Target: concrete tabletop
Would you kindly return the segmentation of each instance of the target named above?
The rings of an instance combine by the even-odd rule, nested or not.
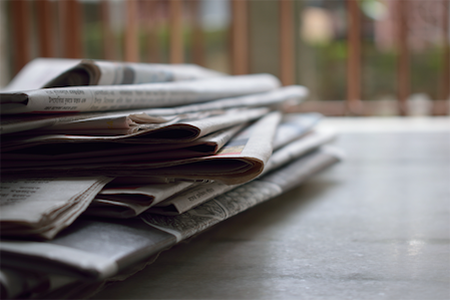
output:
[[[320,126],[339,131],[339,137],[335,144],[343,149],[347,155],[345,160],[282,196],[257,206],[215,226],[206,232],[161,254],[156,262],[124,281],[110,286],[94,296],[93,299],[450,299],[450,118],[338,118],[324,120]]]

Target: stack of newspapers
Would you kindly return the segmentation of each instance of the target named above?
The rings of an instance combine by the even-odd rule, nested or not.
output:
[[[1,208],[0,212],[1,242],[0,246],[2,298],[82,298],[109,280],[122,279],[149,263],[159,252],[257,204],[275,197],[296,186],[341,159],[340,151],[328,145],[334,138],[334,133],[314,129],[321,118],[320,114],[284,114],[293,105],[297,106],[307,95],[307,89],[301,86],[281,87],[278,78],[268,74],[230,76],[193,65],[140,64],[85,60],[51,59],[36,59],[27,65],[0,94],[1,114]]]

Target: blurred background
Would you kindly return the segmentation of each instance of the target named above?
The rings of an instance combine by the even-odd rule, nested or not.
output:
[[[155,63],[192,63],[231,74],[270,73],[280,78],[284,85],[297,84],[306,86],[310,91],[309,100],[295,109],[302,111],[319,111],[327,115],[387,116],[396,115],[448,115],[450,91],[449,14],[449,0],[63,0],[0,0],[0,86],[5,86],[26,63],[36,57],[86,58]]]

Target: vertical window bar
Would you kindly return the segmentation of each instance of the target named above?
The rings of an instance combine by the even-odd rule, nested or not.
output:
[[[44,57],[55,57],[55,41],[53,32],[54,24],[53,10],[52,3],[48,0],[36,0],[36,4],[38,27],[37,26],[39,41],[39,56]]]
[[[160,1],[156,0],[150,1],[144,0],[143,2],[147,17],[145,21],[145,34],[147,41],[147,55],[146,59],[150,62],[161,62],[160,49],[160,44],[158,36],[158,32],[160,28],[160,22],[159,18],[158,13],[160,6]]]
[[[30,13],[29,2],[25,0],[16,0],[10,2],[11,6],[11,13],[12,17],[11,19],[13,27],[13,41],[14,45],[12,54],[14,58],[13,73],[16,74],[30,59],[30,22],[29,24],[30,17]]]
[[[180,0],[170,0],[169,12],[170,14],[170,53],[169,62],[175,64],[184,62],[183,35],[182,27],[183,9],[183,2]]]
[[[280,80],[284,86],[291,85],[295,83],[294,54],[294,35],[293,6],[293,0],[279,0],[279,14],[280,58]]]
[[[190,0],[189,2],[190,6],[191,20],[193,28],[193,46],[192,50],[193,56],[193,62],[198,65],[205,66],[204,39],[204,34],[201,21],[201,11],[200,0]]]
[[[117,46],[115,42],[114,36],[111,28],[110,11],[110,4],[109,0],[102,0],[100,3],[100,13],[102,33],[102,55],[104,59],[109,60],[116,60],[116,54],[115,50]]]
[[[62,48],[62,53],[63,57],[68,58],[82,58],[82,40],[81,35],[82,21],[82,17],[81,6],[78,0],[67,0],[58,2],[60,6],[61,12],[62,34],[62,39],[63,43]]]
[[[125,35],[124,56],[124,60],[128,62],[139,62],[139,51],[138,38],[137,34],[138,29],[137,0],[126,0],[126,24]]]
[[[409,82],[410,78],[409,74],[410,70],[409,54],[408,45],[408,1],[402,0],[397,0],[397,20],[398,48],[398,63],[397,76],[398,86],[397,86],[399,113],[403,116],[407,115],[407,99],[409,95],[410,91],[410,84]]]
[[[248,5],[247,0],[231,0],[232,23],[231,30],[231,42],[232,72],[234,75],[249,74],[249,60],[248,31]]]
[[[347,66],[347,105],[348,109],[351,114],[360,114],[362,109],[361,94],[361,18],[360,11],[357,0],[347,0],[348,30],[348,36],[347,45],[348,49]]]
[[[442,91],[441,100],[450,100],[450,57],[449,24],[449,0],[442,0],[442,8],[443,43],[444,52],[443,55],[443,63],[442,86]],[[447,108],[446,112],[448,113],[449,111]]]

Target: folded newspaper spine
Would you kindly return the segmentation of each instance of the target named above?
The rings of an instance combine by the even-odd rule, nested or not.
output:
[[[180,214],[210,199],[238,186],[236,185],[226,185],[219,182],[209,182],[199,183],[180,181],[168,184],[148,184],[140,185],[135,182],[132,186],[121,184],[116,180],[101,191],[86,212],[91,215],[121,218],[134,217],[150,208],[150,213],[173,215]],[[305,136],[318,121],[321,116],[317,114],[293,114],[284,116],[282,123],[278,126],[274,142],[274,151],[264,168],[264,173],[279,167],[331,141],[335,137],[334,133],[318,131],[311,132]]]
[[[62,234],[50,241],[42,242],[3,240],[0,246],[1,261],[2,267],[39,271],[45,266],[46,272],[93,280],[105,279],[138,263],[145,263],[151,256],[228,218],[253,206],[277,196],[296,186],[321,170],[335,163],[341,159],[342,155],[336,148],[326,147],[311,153],[296,160],[284,167],[217,197],[179,216],[164,216],[145,214],[140,218],[110,221],[106,220],[100,221],[85,219],[78,220]]]
[[[266,92],[278,88],[281,82],[275,77],[268,74],[256,74],[254,75],[227,76],[188,81],[131,85],[93,86],[83,86],[41,89],[21,92],[10,92],[0,93],[1,114],[32,113],[50,113],[125,110],[127,109],[167,107],[183,105],[229,97]]]
[[[107,183],[113,179],[101,176],[95,177],[62,178],[48,177],[50,178],[37,177],[19,178],[15,177],[9,178],[2,178],[1,182],[0,215],[1,237],[15,237],[24,236],[38,238],[50,239],[63,229],[71,224],[89,205],[94,198]]]
[[[218,182],[207,183],[200,184],[180,194],[175,195],[148,209],[148,213],[153,213],[165,215],[178,215],[184,213],[197,206],[215,197],[235,188],[242,184],[228,185]],[[265,174],[288,163],[293,160],[298,158],[332,141],[336,137],[332,132],[314,132],[303,138],[288,145],[277,151],[275,151],[265,166],[263,174]],[[107,215],[109,208],[103,207],[102,215]],[[94,198],[94,202],[98,201]]]
[[[14,78],[8,86],[3,89],[3,91],[9,91],[26,90],[42,88],[93,85],[109,85],[132,84],[150,83],[191,80],[215,77],[221,76],[225,76],[225,74],[191,64],[160,64],[138,63],[118,62],[86,59],[36,58],[27,64]]]
[[[142,156],[137,156],[136,160],[130,161],[124,160],[112,162],[84,164],[75,163],[56,166],[43,165],[32,168],[23,166],[15,168],[3,168],[1,172],[17,175],[22,174],[60,175],[64,174],[74,176],[102,175],[111,177],[124,176],[144,177],[149,176],[178,179],[199,180],[215,180],[230,184],[242,183],[251,180],[261,173],[272,152],[272,142],[278,125],[281,119],[281,114],[277,110],[266,115],[267,110],[261,108],[256,111],[254,117],[261,117],[254,124],[242,132],[215,154],[207,156],[194,157],[175,160],[152,160],[152,153]],[[241,122],[249,120],[241,119]]]
[[[79,63],[45,84],[45,87],[75,86],[88,85],[110,85],[131,84],[154,83],[160,82],[181,81],[223,76],[226,74],[207,69],[191,64],[159,64],[137,63],[113,62],[108,61],[84,59]]]
[[[308,90],[301,86],[288,86],[262,93],[234,97],[199,103],[168,108],[143,109],[120,112],[93,112],[80,114],[58,115],[4,115],[0,120],[0,134],[6,134],[37,129],[48,131],[48,133],[61,131],[68,132],[75,134],[76,130],[90,128],[90,134],[96,134],[98,129],[131,129],[131,126],[136,126],[150,124],[158,124],[171,121],[175,117],[182,115],[208,111],[215,111],[235,108],[270,107],[276,109],[282,109],[294,105],[298,105],[306,97]],[[26,141],[16,141],[16,144],[23,143]],[[122,120],[126,118],[126,123]]]
[[[339,150],[328,146],[293,162],[285,167],[273,173],[243,185],[221,195],[195,208],[189,210],[185,213],[177,216],[167,216],[144,213],[141,217],[146,223],[154,227],[175,235],[178,242],[199,233],[205,229],[210,227],[255,205],[279,195],[291,189],[326,167],[340,160],[343,155]]]

